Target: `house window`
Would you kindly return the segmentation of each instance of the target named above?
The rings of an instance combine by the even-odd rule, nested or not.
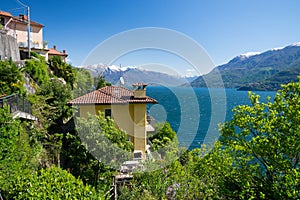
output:
[[[105,118],[109,117],[112,118],[112,114],[111,109],[105,109],[104,112]]]
[[[5,24],[5,20],[2,16],[0,19],[0,23],[3,27]]]

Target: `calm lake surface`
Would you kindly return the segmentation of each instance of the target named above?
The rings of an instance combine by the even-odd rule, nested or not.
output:
[[[168,121],[172,127],[177,133],[180,145],[191,149],[199,147],[203,143],[208,144],[213,141],[219,136],[218,125],[220,123],[231,120],[233,114],[232,110],[235,106],[240,105],[250,104],[247,91],[238,91],[235,89],[218,89],[196,88],[174,87],[152,86],[147,86],[147,95],[157,100],[160,104],[150,105],[148,107],[148,113],[158,121]],[[271,99],[275,96],[275,92],[268,92],[256,91],[253,93],[260,95],[260,101],[264,102],[269,95]]]

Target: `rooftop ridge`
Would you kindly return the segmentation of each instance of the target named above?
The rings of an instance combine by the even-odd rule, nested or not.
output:
[[[121,86],[106,86],[104,87],[84,95],[76,98],[68,102],[68,104],[75,104],[73,105],[80,104],[123,104],[142,103],[156,103],[158,102],[154,99],[150,97],[146,96],[146,98],[134,98],[134,93],[133,91],[128,89]],[[118,90],[118,92],[114,91]]]
[[[105,87],[98,89],[98,91],[103,93],[104,94],[108,96],[112,96],[110,97],[117,99],[119,101],[123,101],[121,102],[128,103],[126,101],[111,93],[101,90],[102,89],[106,88],[107,87],[107,88],[111,87],[115,87],[117,86],[105,86]]]
[[[120,100],[124,101],[124,100],[120,98],[120,97],[116,95],[112,92],[111,93],[105,90],[107,88],[111,88],[125,90],[125,91],[130,93],[131,95],[132,96],[133,96],[133,92],[130,90],[124,87],[120,86],[106,86],[104,87],[99,89],[99,91],[100,91],[108,95],[110,95],[114,97],[119,99]],[[101,90],[102,89],[104,90]]]

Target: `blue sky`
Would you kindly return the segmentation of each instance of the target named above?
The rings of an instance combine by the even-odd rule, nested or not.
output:
[[[272,48],[284,46],[300,41],[300,16],[299,12],[300,0],[253,0],[249,1],[235,0],[88,0],[84,1],[58,0],[22,0],[23,3],[29,5],[31,9],[31,19],[45,25],[44,32],[44,40],[48,40],[50,48],[54,43],[59,50],[66,49],[72,64],[81,65],[90,52],[100,43],[114,35],[131,29],[147,27],[159,27],[174,30],[184,34],[194,40],[203,47],[215,65],[219,65],[227,62],[235,56],[248,52],[264,51]],[[165,53],[149,51],[133,53],[117,60],[114,64],[119,65],[142,65],[146,63],[160,63],[181,68],[183,73],[191,68],[188,63]],[[14,9],[20,7],[15,0],[1,0],[0,9],[16,14],[24,11]],[[204,73],[211,69],[207,69]]]

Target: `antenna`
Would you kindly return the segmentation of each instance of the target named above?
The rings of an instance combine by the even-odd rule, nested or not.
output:
[[[124,85],[125,82],[123,77],[121,75],[120,80],[120,85]]]
[[[120,76],[119,81],[120,79],[120,86],[123,86],[125,82],[123,77],[122,76],[121,63],[119,67]]]
[[[30,30],[31,32],[30,28],[31,30],[30,21],[30,7],[27,5],[18,0],[15,1],[22,6],[27,8],[27,35],[28,51],[28,57],[30,60],[30,50],[31,52],[30,43]]]

